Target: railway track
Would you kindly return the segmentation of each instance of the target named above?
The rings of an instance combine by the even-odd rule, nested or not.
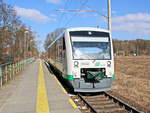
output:
[[[135,108],[127,104],[115,97],[105,92],[104,92],[100,94],[95,96],[83,96],[79,94],[75,97],[73,97],[74,100],[77,105],[81,107],[80,108],[83,113],[141,113],[143,112],[139,111]]]

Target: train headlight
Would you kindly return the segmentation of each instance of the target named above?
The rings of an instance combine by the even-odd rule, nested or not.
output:
[[[74,67],[77,68],[79,67],[79,62],[77,61],[74,62]]]
[[[111,67],[111,62],[109,60],[107,63],[107,67]]]

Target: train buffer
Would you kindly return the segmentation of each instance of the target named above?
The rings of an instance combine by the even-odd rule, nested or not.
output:
[[[73,101],[70,101],[70,99],[69,95],[62,90],[62,87],[58,82],[54,75],[50,74],[46,66],[43,61],[39,59],[25,67],[23,71],[19,73],[19,75],[0,88],[0,113],[80,113],[79,109],[74,105]]]

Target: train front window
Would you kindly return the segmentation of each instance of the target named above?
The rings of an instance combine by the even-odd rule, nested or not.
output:
[[[111,59],[110,48],[110,42],[96,42],[98,41],[94,42],[78,41],[74,41],[72,42],[73,50],[73,58],[76,59],[82,59],[86,60],[87,59],[89,60],[92,59],[90,60],[94,59],[107,60]]]
[[[111,49],[110,38],[109,33],[105,32],[95,31],[71,31],[70,34],[71,39],[72,43],[73,57],[75,59],[92,60],[92,59],[97,60],[110,60],[111,58]]]

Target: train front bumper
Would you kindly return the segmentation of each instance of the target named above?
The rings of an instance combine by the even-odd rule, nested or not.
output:
[[[72,85],[73,85],[75,93],[76,92],[99,92],[111,90],[112,84],[112,78],[104,78],[98,82],[87,82],[86,80],[82,79],[76,79],[72,81]]]

